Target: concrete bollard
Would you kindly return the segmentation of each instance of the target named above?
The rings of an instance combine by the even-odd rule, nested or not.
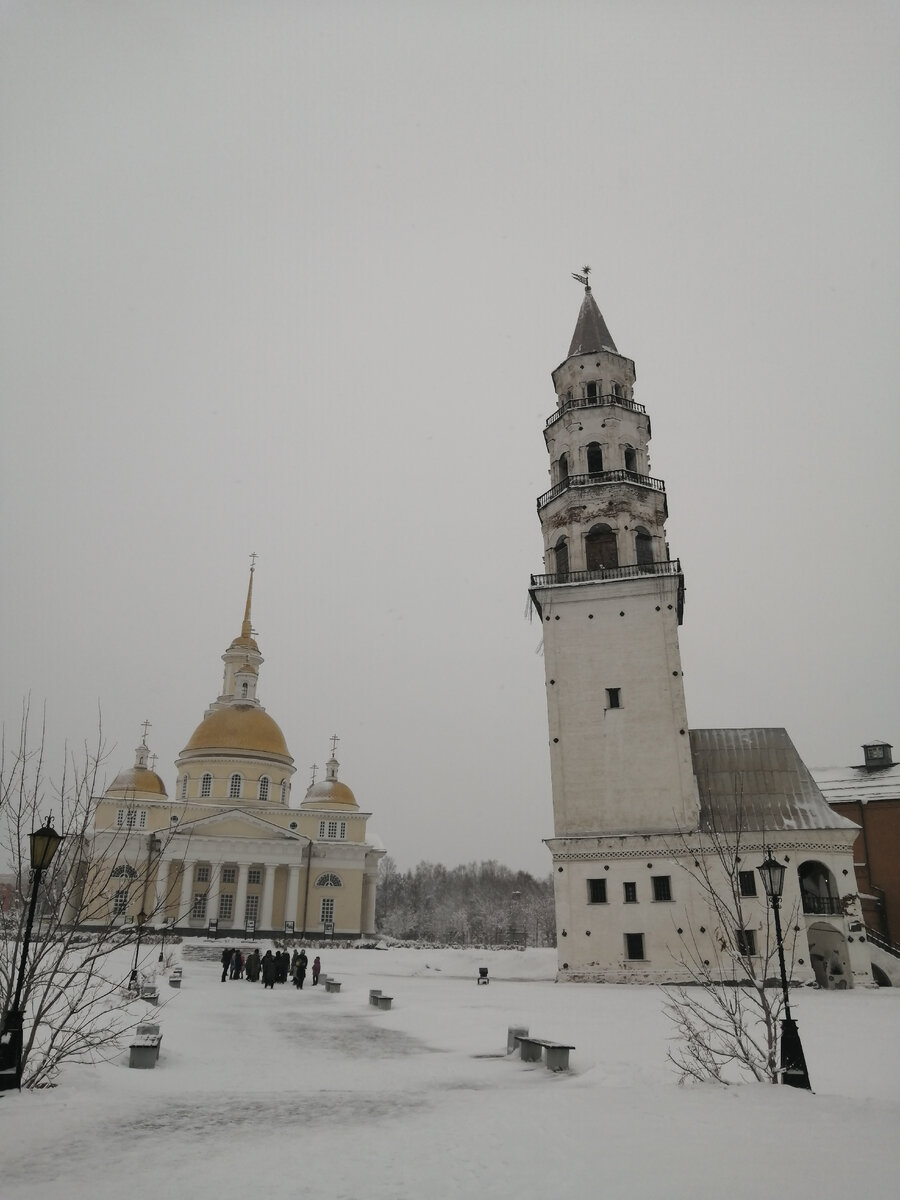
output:
[[[508,1026],[507,1050],[507,1054],[513,1054],[517,1048],[516,1037],[527,1037],[529,1032],[528,1027],[516,1026]]]

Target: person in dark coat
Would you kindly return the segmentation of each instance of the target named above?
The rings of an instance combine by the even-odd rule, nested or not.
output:
[[[297,962],[294,974],[294,982],[296,987],[302,990],[307,971],[308,959],[305,950],[301,950]]]
[[[246,973],[246,979],[251,982],[258,981],[260,974],[260,957],[258,949],[255,949],[247,956],[245,969]]]
[[[312,968],[312,982],[314,986],[317,985],[321,969],[320,957],[316,955],[313,961]]]
[[[221,958],[222,972],[221,981],[226,981],[229,968],[232,956],[232,951],[229,947],[222,951]]]
[[[277,970],[277,964],[275,958],[273,958],[271,950],[267,950],[262,959],[261,966],[261,972],[264,985],[264,988],[273,988],[276,980]]]

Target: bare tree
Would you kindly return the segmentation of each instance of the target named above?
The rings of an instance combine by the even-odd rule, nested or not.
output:
[[[742,861],[743,825],[741,807],[738,797],[733,832],[709,826],[694,840],[682,839],[677,862],[691,878],[705,915],[678,931],[678,948],[672,952],[689,975],[690,985],[665,987],[666,1013],[676,1028],[676,1040],[667,1053],[682,1082],[690,1079],[728,1082],[729,1067],[741,1077],[779,1083],[778,1033],[783,1004],[778,980],[777,945],[765,896],[755,896],[755,872]],[[795,912],[788,918],[785,948],[792,963],[798,929]]]
[[[128,1007],[135,995],[127,986],[132,966],[131,954],[120,953],[137,944],[142,927],[124,924],[110,916],[108,898],[90,885],[116,877],[118,871],[127,870],[146,897],[149,874],[154,865],[149,852],[132,865],[134,854],[127,829],[98,843],[94,829],[98,784],[106,758],[100,723],[96,743],[75,753],[66,748],[60,783],[54,785],[45,778],[45,718],[38,736],[32,736],[30,702],[26,699],[15,743],[7,744],[5,729],[0,747],[0,850],[11,864],[15,882],[12,902],[0,914],[0,999],[5,1014],[10,1008],[21,968],[31,880],[29,835],[51,814],[65,841],[42,877],[35,926],[22,981],[20,1006],[26,1015],[22,1054],[22,1084],[26,1087],[51,1086],[63,1061],[92,1062],[115,1049],[120,1034],[136,1023]],[[145,919],[152,922],[156,914],[151,905]]]

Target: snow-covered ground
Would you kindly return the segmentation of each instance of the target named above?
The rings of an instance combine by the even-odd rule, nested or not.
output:
[[[343,980],[341,994],[277,984],[273,992],[240,980],[222,984],[216,963],[185,961],[183,990],[171,990],[161,978],[165,1007],[137,1006],[164,1028],[161,1058],[153,1071],[128,1070],[128,1049],[96,1067],[69,1066],[54,1091],[0,1097],[0,1194],[5,1199],[188,1200],[322,1196],[335,1200],[602,1196],[615,1200],[811,1195],[822,1198],[896,1195],[900,1161],[900,990],[795,993],[798,1020],[816,1094],[759,1084],[679,1087],[665,1056],[671,1029],[653,988],[554,984],[555,951],[497,952],[392,949],[325,951],[322,969]],[[574,1045],[570,1072],[557,1074],[505,1054],[508,1025]],[[395,997],[391,1013],[367,1005],[371,986]],[[490,986],[474,984],[480,965],[490,968]]]

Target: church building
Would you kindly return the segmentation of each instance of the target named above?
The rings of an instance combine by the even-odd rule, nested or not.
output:
[[[592,293],[587,274],[576,277],[586,288],[567,357],[552,373],[557,404],[543,431],[550,462],[550,488],[536,501],[544,542],[544,573],[531,577],[530,597],[543,625],[554,831],[547,843],[553,857],[560,979],[619,982],[685,981],[689,953],[722,961],[730,972],[770,944],[770,911],[756,870],[768,847],[788,869],[782,911],[797,914],[792,969],[794,979],[838,986],[872,983],[854,876],[852,846],[858,829],[827,804],[784,729],[689,729],[678,636],[685,609],[684,574],[666,541],[667,498],[664,480],[650,475],[650,416],[635,396],[635,363],[619,353]],[[734,888],[742,926],[726,928],[710,907],[705,883]]]
[[[252,566],[241,632],[225,650],[222,692],[209,706],[176,760],[177,781],[172,797],[150,763],[146,724],[133,766],[119,774],[97,803],[90,863],[81,904],[81,921],[89,927],[138,922],[184,935],[200,934],[355,938],[373,934],[378,861],[386,852],[366,835],[370,813],[361,810],[352,790],[340,779],[335,736],[324,779],[295,801],[291,791],[295,765],[281,728],[260,703],[257,692],[262,657],[251,624]]]

